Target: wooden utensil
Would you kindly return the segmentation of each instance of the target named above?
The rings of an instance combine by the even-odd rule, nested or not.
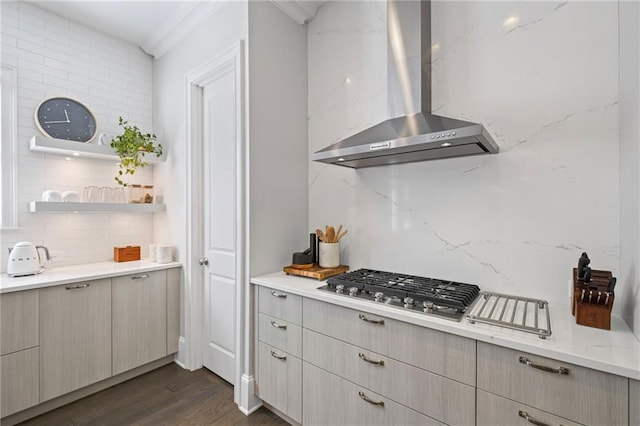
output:
[[[342,237],[347,234],[348,230],[346,228],[343,232],[338,234],[336,238],[336,242],[339,242]]]
[[[332,226],[326,226],[325,233],[325,235],[327,239],[326,243],[335,243],[335,236],[336,236],[334,227]]]
[[[320,240],[320,241],[325,242],[326,242],[326,240],[325,235],[321,229],[316,229],[316,234]]]

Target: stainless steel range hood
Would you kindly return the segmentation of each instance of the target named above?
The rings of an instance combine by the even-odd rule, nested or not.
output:
[[[387,4],[387,85],[390,116],[394,117],[338,142],[312,154],[312,160],[354,168],[359,168],[498,152],[498,146],[483,125],[431,114],[431,26],[430,1],[389,0]],[[418,38],[420,42],[420,77],[415,89],[411,89],[410,58],[404,48]],[[393,112],[418,102],[420,113],[398,116]]]

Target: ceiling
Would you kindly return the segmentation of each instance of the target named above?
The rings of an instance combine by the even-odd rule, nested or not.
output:
[[[194,28],[214,13],[221,5],[230,0],[142,0],[92,0],[88,1],[50,0],[25,0],[30,3],[63,18],[79,23],[140,46],[144,51],[158,58],[166,52]],[[280,9],[298,23],[302,25],[314,17],[319,7],[327,1],[303,0],[292,1],[270,0]]]

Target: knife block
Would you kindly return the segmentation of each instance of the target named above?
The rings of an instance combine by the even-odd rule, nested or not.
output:
[[[603,329],[610,330],[611,318],[611,312],[615,296],[611,294],[606,304],[599,304],[592,297],[591,304],[587,299],[582,297],[583,289],[586,296],[590,291],[597,294],[597,292],[606,293],[609,281],[612,276],[611,271],[592,270],[591,282],[586,284],[581,280],[577,278],[577,268],[573,268],[573,286],[572,313],[576,318],[576,324]]]

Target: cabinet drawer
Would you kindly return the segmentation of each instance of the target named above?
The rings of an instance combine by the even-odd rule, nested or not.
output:
[[[25,349],[38,346],[39,342],[39,317],[38,313],[39,309],[39,295],[38,290],[30,290],[4,294],[0,295],[0,354],[3,355]]]
[[[6,355],[0,356],[0,375],[1,379],[0,394],[0,417],[4,417],[39,404],[39,348],[35,347],[27,350],[16,352]]]
[[[397,402],[447,424],[473,424],[475,416],[475,388],[398,361],[371,351],[354,346],[306,329],[303,333],[303,351],[306,361],[386,397],[391,397]]]
[[[478,389],[477,404],[478,404],[477,415],[477,426],[530,426],[531,424],[546,425],[581,426],[578,424],[536,409],[523,404],[506,399]]]
[[[266,314],[289,322],[298,325],[302,325],[302,297],[282,291],[276,290],[261,286],[259,289],[259,311]]]
[[[352,383],[306,362],[303,362],[304,383],[303,388],[303,422],[304,426],[321,425],[348,425],[352,426],[359,425],[367,426],[380,425],[391,425],[395,426],[414,425],[442,426],[443,424],[369,390]]]
[[[301,327],[283,320],[265,314],[259,313],[259,329],[258,333],[260,341],[277,348],[297,357],[302,358],[302,331]]]
[[[297,422],[301,422],[302,410],[302,397],[301,393],[302,379],[302,362],[299,358],[261,342],[259,342],[259,375],[258,379],[259,391],[259,397]]]
[[[383,317],[310,299],[305,298],[303,327],[373,351],[472,386],[476,384],[476,342],[473,340]],[[383,325],[372,321],[384,320]]]
[[[478,342],[478,388],[505,397],[582,424],[621,425],[628,425],[628,379],[551,359],[480,342]],[[562,367],[568,370],[566,375],[534,368],[536,366],[548,367],[554,369]],[[533,364],[527,365],[526,360]]]

